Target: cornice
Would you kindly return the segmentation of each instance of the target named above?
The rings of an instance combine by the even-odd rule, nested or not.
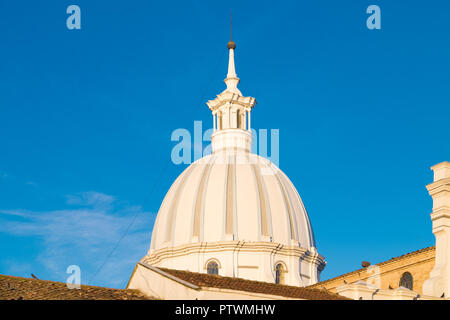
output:
[[[450,192],[450,178],[444,178],[446,179],[441,179],[430,184],[426,186],[426,187],[430,194],[432,196],[440,192],[445,191]]]
[[[260,253],[263,252],[270,254],[276,249],[277,255],[296,256],[303,260],[321,265],[325,264],[324,258],[320,254],[309,251],[306,248],[290,246],[280,246],[279,244],[270,242],[254,242],[232,241],[220,241],[222,242],[206,243],[195,243],[173,247],[168,247],[160,249],[146,255],[141,261],[151,264],[158,263],[166,259],[194,254],[218,252],[233,252],[237,249],[241,252],[245,252],[249,253],[256,252]]]

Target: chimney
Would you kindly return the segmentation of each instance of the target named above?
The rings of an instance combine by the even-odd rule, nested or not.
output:
[[[443,162],[430,168],[434,171],[434,182],[427,186],[428,191],[433,200],[433,210],[431,214],[432,225],[432,229],[436,239],[436,250],[435,265],[430,274],[430,278],[426,280],[423,286],[423,294],[432,296],[441,297],[444,293],[445,297],[450,297],[450,162]]]

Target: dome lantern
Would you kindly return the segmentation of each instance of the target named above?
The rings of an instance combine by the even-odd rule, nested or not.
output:
[[[252,142],[251,125],[251,118],[250,114],[252,109],[256,104],[256,99],[252,97],[245,97],[237,87],[240,81],[236,73],[235,64],[234,53],[236,46],[232,40],[228,43],[229,53],[228,71],[225,81],[226,89],[213,100],[208,101],[207,105],[212,112],[213,118],[213,133],[211,137],[212,148],[213,152],[226,149],[234,149],[238,148],[250,152]]]

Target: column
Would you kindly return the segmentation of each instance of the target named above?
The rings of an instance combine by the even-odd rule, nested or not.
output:
[[[433,200],[433,210],[431,214],[432,225],[432,229],[436,239],[436,248],[435,265],[433,269],[430,273],[430,278],[424,282],[423,289],[423,293],[430,296],[450,298],[450,219],[450,162],[443,162],[430,168],[434,171],[434,182],[427,186],[428,191]]]

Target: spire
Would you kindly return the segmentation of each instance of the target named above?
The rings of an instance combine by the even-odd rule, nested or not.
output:
[[[234,56],[234,49],[236,46],[234,42],[230,41],[228,44],[229,52],[229,58],[228,71],[227,78],[236,78],[237,76],[235,69]],[[230,48],[230,44],[231,44],[235,47]]]
[[[235,42],[232,39],[232,12],[231,14],[231,37],[230,41],[227,46],[229,50],[229,60],[227,77],[225,80],[226,86],[227,84],[227,88],[226,90],[231,92],[236,93],[241,95],[240,91],[236,88],[240,80],[238,78],[235,70],[234,53],[236,46]]]
[[[225,81],[227,88],[215,97],[217,98],[207,101],[207,105],[212,112],[213,118],[213,128],[214,132],[211,137],[212,153],[222,150],[243,150],[250,152],[252,139],[250,115],[252,109],[256,104],[255,98],[243,96],[237,86],[240,80],[237,76],[235,69],[234,53],[236,46],[232,38],[232,26],[231,29],[231,38],[228,44],[229,56],[228,72]]]

